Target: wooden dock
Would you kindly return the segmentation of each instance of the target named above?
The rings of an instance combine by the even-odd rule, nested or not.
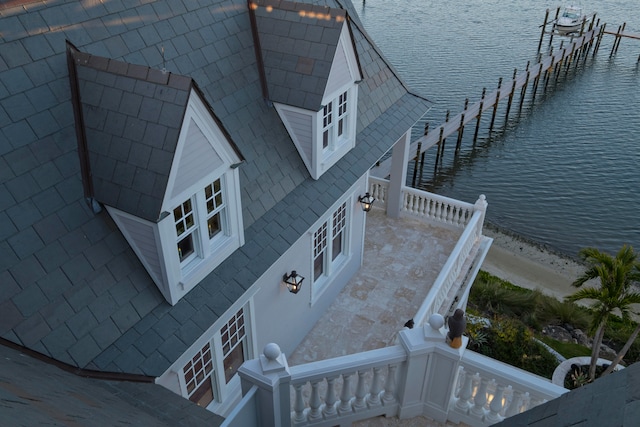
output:
[[[602,36],[601,27],[596,27],[586,32],[582,36],[576,37],[567,46],[563,46],[555,52],[551,51],[548,56],[538,55],[538,62],[519,73],[515,71],[512,79],[505,83],[501,77],[497,89],[489,93],[484,90],[480,100],[470,105],[466,99],[464,110],[453,117],[447,111],[447,117],[444,123],[432,129],[425,129],[425,135],[412,142],[410,146],[410,153],[420,156],[431,147],[438,145],[436,168],[444,152],[445,141],[450,136],[457,133],[456,153],[460,148],[460,144],[465,127],[471,122],[475,122],[474,141],[476,140],[482,117],[485,112],[491,111],[490,133],[493,129],[498,108],[501,101],[507,100],[506,120],[509,115],[515,94],[520,90],[520,99],[519,108],[521,108],[527,88],[531,81],[534,99],[540,84],[547,85],[552,75],[557,79],[564,65],[565,74],[572,64],[577,62],[580,55],[586,54],[593,44]],[[391,160],[387,159],[382,161],[370,171],[372,175],[380,177],[389,176]]]
[[[549,34],[549,53],[543,56],[539,53],[535,64],[531,66],[527,63],[526,69],[520,73],[515,69],[511,80],[505,82],[500,78],[497,89],[489,93],[484,88],[480,100],[472,104],[466,99],[463,111],[451,118],[449,109],[446,114],[445,122],[430,130],[428,122],[425,128],[424,135],[410,144],[410,152],[416,164],[412,185],[415,185],[417,169],[422,174],[425,151],[437,145],[434,169],[437,170],[444,154],[446,139],[457,132],[455,154],[459,152],[465,127],[475,121],[473,143],[477,140],[482,117],[487,112],[491,111],[491,119],[489,127],[489,135],[493,130],[499,104],[506,99],[507,104],[505,118],[505,124],[508,120],[514,98],[519,91],[519,110],[521,110],[527,90],[531,86],[531,102],[535,101],[536,94],[542,84],[545,90],[552,77],[556,82],[562,73],[566,75],[573,63],[576,67],[581,60],[585,60],[593,47],[593,56],[597,52],[604,34],[615,36],[610,56],[616,53],[622,38],[640,39],[640,34],[626,33],[625,28],[626,24],[621,25],[616,32],[606,31],[606,24],[601,25],[595,14],[583,24],[578,35],[570,35],[567,45],[562,41],[558,50],[554,52],[551,42],[556,34],[553,30],[547,33],[546,27],[555,21],[549,19],[549,10],[547,9],[542,29],[538,50],[540,51],[545,34]],[[390,172],[391,158],[380,161],[370,172],[374,176],[386,178]],[[560,11],[559,7],[556,13],[556,21]],[[590,27],[585,29],[588,21]]]

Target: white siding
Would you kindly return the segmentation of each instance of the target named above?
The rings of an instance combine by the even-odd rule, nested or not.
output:
[[[193,119],[190,119],[188,126],[188,130],[182,155],[178,162],[177,173],[175,183],[173,188],[172,197],[175,197],[186,190],[190,186],[201,178],[222,165],[223,161]]]
[[[341,39],[337,47],[332,67],[329,76],[325,92],[325,94],[332,94],[336,92],[346,85],[351,84],[354,80],[350,73],[347,55],[345,51],[344,44]]]
[[[110,210],[110,214],[119,227],[123,234],[138,256],[147,271],[158,286],[162,283],[161,292],[166,286],[163,280],[162,269],[158,249],[160,244],[155,240],[154,226],[121,214],[118,211]]]
[[[283,112],[284,119],[288,125],[287,127],[292,134],[292,138],[296,141],[299,149],[305,161],[311,164],[313,160],[312,151],[313,153],[312,123],[312,119],[311,115],[300,112],[285,110]]]

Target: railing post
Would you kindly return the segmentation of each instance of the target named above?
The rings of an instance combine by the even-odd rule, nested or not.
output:
[[[452,348],[445,342],[446,330],[443,326],[444,318],[439,314],[433,314],[422,328],[406,329],[399,332],[400,341],[407,353],[407,364],[405,372],[404,383],[400,388],[399,396],[400,404],[399,415],[401,419],[419,416],[425,416],[440,422],[446,422],[448,416],[458,375],[460,361],[469,339],[463,336],[463,345],[457,349]]]
[[[391,166],[390,179],[387,196],[387,215],[393,218],[398,218],[402,209],[403,193],[403,189],[405,186],[407,170],[407,165],[409,156],[410,132],[408,132],[397,141],[392,150],[392,162]]]
[[[255,385],[259,390],[256,395],[258,402],[256,406],[258,412],[257,419],[262,420],[265,425],[291,425],[290,396],[290,389],[291,377],[285,355],[281,353],[279,346],[274,343],[269,343],[264,347],[263,354],[258,358],[246,361],[238,370],[240,376],[243,395]]]
[[[475,210],[480,211],[482,214],[479,223],[478,228],[479,226],[478,235],[481,235],[487,208],[488,204],[486,200],[486,196],[483,194],[481,194],[478,199],[475,203],[474,206]]]

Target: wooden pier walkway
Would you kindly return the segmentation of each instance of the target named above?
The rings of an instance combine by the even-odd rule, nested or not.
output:
[[[538,62],[530,67],[528,63],[526,70],[519,73],[515,71],[512,79],[504,84],[501,77],[497,89],[489,93],[484,90],[480,100],[472,104],[466,100],[464,110],[451,118],[447,111],[447,118],[444,123],[432,129],[425,129],[425,135],[412,142],[410,146],[410,156],[416,155],[415,159],[433,146],[438,145],[436,165],[444,152],[445,139],[457,132],[456,152],[459,150],[462,136],[465,126],[474,121],[476,122],[474,141],[476,140],[482,116],[485,112],[492,110],[489,131],[492,132],[499,103],[504,100],[508,100],[505,121],[508,118],[514,96],[520,90],[520,109],[529,83],[533,81],[532,94],[533,100],[540,83],[547,85],[552,73],[557,80],[564,64],[566,73],[572,63],[576,63],[582,53],[586,55],[594,42],[597,48],[603,33],[604,27],[597,26],[590,29],[580,36],[574,36],[571,42],[566,46],[560,45],[560,49],[544,57],[538,55]],[[390,174],[391,158],[382,161],[370,171],[373,176],[386,177]]]

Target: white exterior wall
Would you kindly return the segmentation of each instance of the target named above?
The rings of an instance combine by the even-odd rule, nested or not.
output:
[[[348,199],[347,208],[350,219],[349,242],[349,258],[324,287],[322,292],[312,304],[313,261],[312,241],[316,226],[312,227],[277,261],[271,267],[256,283],[255,306],[254,316],[256,328],[255,335],[259,352],[268,342],[277,342],[284,354],[290,354],[324,313],[348,281],[361,268],[364,239],[365,214],[358,201],[358,196],[366,193],[367,175],[359,179],[345,195]],[[299,293],[295,294],[289,292],[282,280],[285,273],[289,273],[294,269],[305,278]],[[330,215],[346,200],[342,197],[321,219],[325,219],[326,215]]]

